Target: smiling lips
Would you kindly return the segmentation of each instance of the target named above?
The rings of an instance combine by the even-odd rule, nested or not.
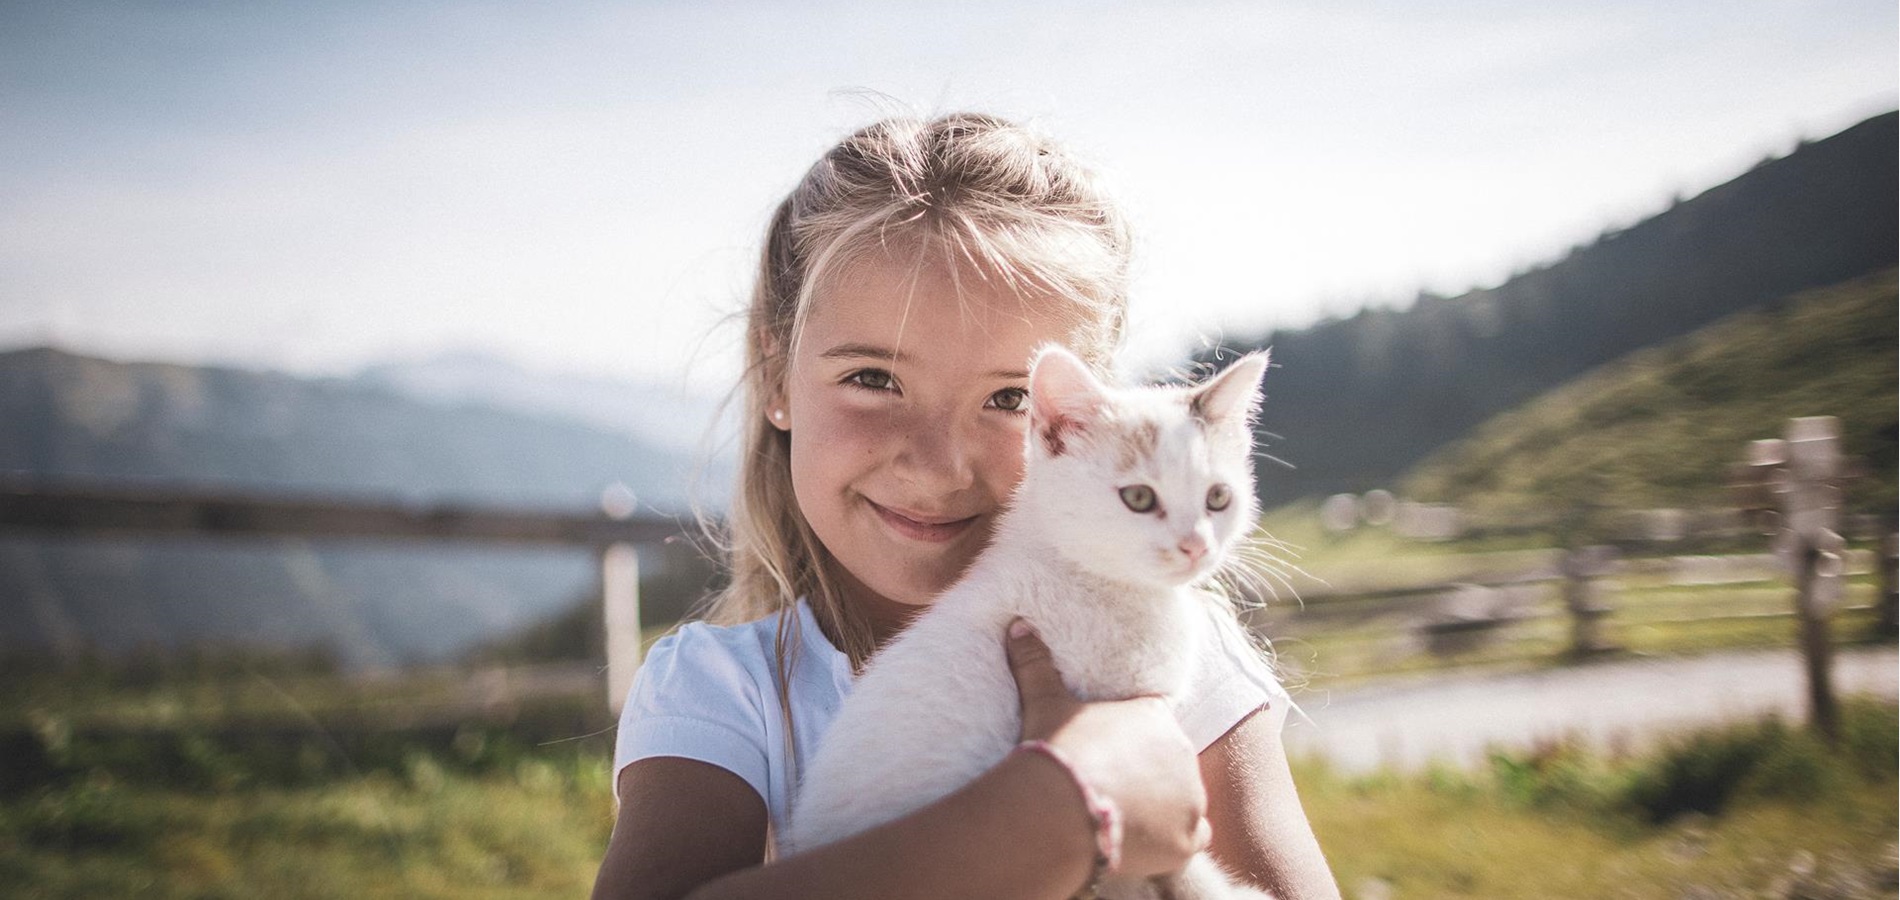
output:
[[[885,507],[867,499],[866,502],[890,528],[905,537],[915,540],[933,543],[947,542],[961,535],[976,522],[977,516],[961,518],[932,517],[906,511],[900,511]]]

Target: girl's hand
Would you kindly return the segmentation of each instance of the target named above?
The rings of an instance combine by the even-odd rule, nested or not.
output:
[[[1082,779],[1118,804],[1125,820],[1120,874],[1141,877],[1179,871],[1211,836],[1205,818],[1207,800],[1194,750],[1161,697],[1147,697],[1088,703],[1076,699],[1063,683],[1048,648],[1022,619],[1011,625],[1006,653],[1022,699],[1022,740],[1044,740],[1061,750],[1073,763]]]

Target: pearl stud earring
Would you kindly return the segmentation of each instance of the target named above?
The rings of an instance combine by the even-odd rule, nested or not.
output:
[[[771,413],[772,420],[777,423],[783,423],[785,419],[785,411],[782,409],[774,409]]]

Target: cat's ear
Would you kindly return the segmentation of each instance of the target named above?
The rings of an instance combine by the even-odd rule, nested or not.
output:
[[[1068,439],[1097,422],[1107,401],[1107,389],[1080,359],[1064,348],[1054,344],[1041,347],[1032,363],[1030,377],[1031,428],[1035,430],[1039,442],[1049,456],[1060,456],[1066,451]]]
[[[1268,352],[1260,351],[1247,354],[1203,384],[1194,388],[1189,395],[1190,410],[1194,416],[1211,426],[1252,422],[1262,404],[1261,380],[1269,364]]]

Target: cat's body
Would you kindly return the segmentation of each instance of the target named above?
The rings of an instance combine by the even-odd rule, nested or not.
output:
[[[1010,510],[1001,516],[989,547],[960,580],[874,658],[826,734],[805,773],[785,840],[792,852],[829,843],[915,810],[961,787],[997,763],[1020,739],[1018,692],[1006,662],[1002,637],[1011,619],[1026,617],[1048,645],[1068,687],[1084,700],[1112,699],[1152,693],[1179,699],[1197,655],[1211,639],[1208,600],[1191,585],[1207,576],[1253,523],[1249,420],[1265,360],[1253,356],[1199,388],[1106,389],[1064,352],[1044,351],[1032,375],[1030,435],[1025,477]],[[1259,891],[1235,886],[1202,853],[1186,871],[1169,879],[1168,895],[1182,900],[1265,897]],[[1146,882],[1110,879],[1103,894],[1117,899],[1163,896]]]

